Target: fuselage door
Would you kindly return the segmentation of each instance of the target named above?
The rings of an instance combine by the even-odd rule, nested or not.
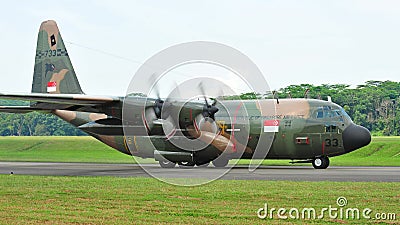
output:
[[[343,119],[337,111],[338,110],[334,110],[329,106],[324,106],[323,108],[325,129],[323,134],[322,135],[322,142],[323,140],[322,147],[322,155],[333,155],[341,152],[343,148],[342,135],[341,136],[343,124],[344,123]]]

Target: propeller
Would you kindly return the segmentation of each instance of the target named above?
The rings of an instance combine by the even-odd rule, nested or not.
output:
[[[162,125],[163,131],[167,138],[173,137],[176,132],[176,128],[179,123],[179,113],[173,112],[179,108],[179,101],[176,106],[173,103],[173,98],[176,97],[180,98],[180,94],[177,83],[174,90],[167,99],[163,100],[160,97],[160,93],[157,85],[154,85],[154,90],[157,96],[153,103],[150,102],[151,106],[147,107],[144,113],[144,122],[146,126],[148,133],[152,132],[154,125]],[[204,97],[204,104],[201,113],[198,114],[193,122],[195,133],[203,134],[208,136],[210,138],[217,135],[219,132],[219,128],[215,121],[215,114],[220,110],[216,107],[217,99],[211,105],[206,96],[204,87],[202,82],[199,85],[199,89],[201,93]],[[155,80],[154,76],[151,76],[152,80]],[[197,134],[193,135],[197,137]]]
[[[202,81],[199,85],[200,92],[204,97],[205,104],[203,108],[203,112],[196,117],[193,124],[194,128],[189,130],[189,134],[193,137],[199,139],[204,142],[212,145],[220,151],[225,152],[229,154],[231,153],[242,152],[252,153],[254,151],[247,146],[242,144],[238,141],[234,137],[227,133],[221,133],[217,124],[215,121],[215,113],[220,110],[215,106],[218,102],[216,98],[212,104],[210,104],[206,97]]]
[[[201,81],[198,86],[200,91],[204,98],[205,103],[202,109],[202,112],[196,116],[193,122],[194,129],[189,129],[189,134],[193,137],[201,140],[206,143],[211,144],[222,151],[223,151],[222,146],[226,146],[230,143],[227,139],[220,135],[219,128],[215,121],[215,113],[220,110],[215,106],[218,101],[214,100],[213,104],[209,104],[205,92],[204,87]]]
[[[156,74],[152,74],[150,77],[150,82],[154,83],[154,88],[153,88],[155,93],[157,97],[157,98],[154,102],[153,108],[154,114],[155,114],[157,118],[155,119],[161,119],[162,110],[166,102],[160,98],[160,92],[158,84],[156,78]],[[169,116],[163,115],[164,119],[168,117]],[[165,111],[164,109],[164,111],[163,114]]]
[[[200,90],[202,95],[203,95],[205,103],[202,114],[204,118],[210,118],[214,120],[215,120],[215,113],[219,111],[220,110],[216,107],[215,106],[217,102],[218,101],[214,100],[213,104],[210,105],[208,102],[205,92],[204,87],[202,82],[200,82],[199,87]]]
[[[167,98],[165,101],[161,99],[159,90],[158,86],[156,82],[156,78],[155,74],[151,74],[149,81],[155,83],[154,88],[153,88],[156,94],[157,98],[153,102],[151,107],[147,107],[143,115],[144,123],[147,129],[148,133],[151,133],[153,127],[156,124],[162,125],[165,132],[166,136],[170,136],[174,134],[176,130],[174,120],[171,116],[171,111],[172,103]]]

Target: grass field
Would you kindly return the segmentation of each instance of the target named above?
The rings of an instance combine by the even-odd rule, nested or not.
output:
[[[85,177],[61,177],[10,175],[0,175],[0,224],[167,224],[172,223],[189,224],[327,224],[348,223],[353,224],[380,223],[399,224],[400,182],[312,182],[245,180],[218,180],[204,185],[193,187],[183,187],[170,185],[151,178]],[[66,162],[134,163],[132,157],[120,153],[90,137],[0,137],[0,161],[43,161]],[[375,137],[369,146],[346,155],[332,158],[332,165],[351,165],[400,166],[400,138]],[[267,203],[269,208],[297,208],[300,212],[304,208],[314,207],[318,217],[321,210],[330,206],[345,210],[349,208],[356,208],[361,211],[365,208],[370,208],[373,212],[369,215],[373,218],[379,213],[396,213],[396,220],[358,219],[335,218],[331,220],[326,212],[323,219],[278,219],[276,210],[272,219],[260,220],[255,212]],[[337,197],[346,196],[348,203],[346,207],[339,207],[336,202]],[[278,164],[289,165],[287,160],[265,160],[265,164],[273,165]],[[239,163],[248,163],[243,160]]]
[[[35,161],[58,162],[86,162],[109,163],[134,163],[133,157],[120,153],[91,137],[0,137],[0,161]],[[350,166],[400,166],[400,137],[374,137],[371,144],[363,148],[345,155],[331,158],[331,165]],[[262,164],[269,165],[290,165],[288,160],[265,160]],[[239,160],[241,164],[249,163],[249,160]],[[150,159],[149,162],[155,162]]]
[[[132,157],[121,153],[93,138],[88,136],[70,137],[0,137],[0,161],[32,161],[55,162],[85,162],[118,163],[133,163],[134,161]]]
[[[377,223],[385,222],[399,225],[400,183],[382,183],[368,182],[364,183],[336,182],[303,182],[281,181],[233,181],[221,180],[197,187],[181,187],[166,184],[151,178],[82,177],[55,177],[4,175],[0,175],[0,224],[58,224],[62,223],[95,224],[165,224],[169,223],[194,224],[274,224],[290,223],[325,224],[350,223],[354,224]],[[374,218],[377,213],[396,213],[396,220],[350,219],[343,218],[331,219],[326,213],[324,219],[289,219],[285,220],[276,218],[278,214],[274,214],[274,219],[258,219],[256,211],[267,203],[269,208],[296,208],[300,210],[311,207],[315,208],[317,217],[322,209],[330,206],[344,209],[351,208],[357,208],[361,211],[365,208],[370,208],[373,212],[369,215]],[[346,197],[348,204],[344,207],[337,206],[336,199],[341,196]]]
[[[385,166],[400,166],[400,137],[373,137],[371,144],[363,148],[347,154],[340,156],[332,158],[332,165],[336,165],[340,166],[356,164],[357,165]]]

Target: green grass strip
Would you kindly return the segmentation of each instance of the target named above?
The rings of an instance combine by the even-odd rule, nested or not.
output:
[[[347,207],[363,209],[368,208],[372,209],[372,217],[376,212],[395,213],[399,216],[400,194],[400,183],[356,182],[308,182],[278,181],[218,180],[205,185],[193,187],[184,187],[169,185],[151,178],[82,177],[61,177],[0,175],[0,224],[76,224],[165,224],[169,223],[192,224],[274,224],[290,223],[327,224],[347,223],[354,224],[377,223],[385,223],[400,224],[399,219],[393,221],[381,220],[331,219],[327,216],[322,219],[291,219],[283,220],[274,215],[274,219],[260,220],[255,212],[267,202],[270,208],[274,207],[297,208],[313,207],[318,211],[327,206],[338,207],[336,199],[341,196],[346,197],[348,202]]]
[[[91,137],[0,137],[0,161],[28,161],[51,162],[82,162],[105,163],[134,163],[132,157],[119,152]],[[365,147],[350,153],[344,155],[331,158],[331,166],[400,166],[400,137],[374,137],[371,144]],[[289,165],[290,160],[264,160],[263,165]],[[250,160],[239,160],[239,164],[248,164]],[[153,160],[148,160],[148,162],[156,162]]]

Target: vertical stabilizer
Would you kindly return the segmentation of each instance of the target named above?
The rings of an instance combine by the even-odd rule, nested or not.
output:
[[[64,94],[83,94],[77,78],[58,28],[56,22],[52,20],[42,22],[39,31],[37,45],[34,71],[32,87],[32,93],[41,93]]]

